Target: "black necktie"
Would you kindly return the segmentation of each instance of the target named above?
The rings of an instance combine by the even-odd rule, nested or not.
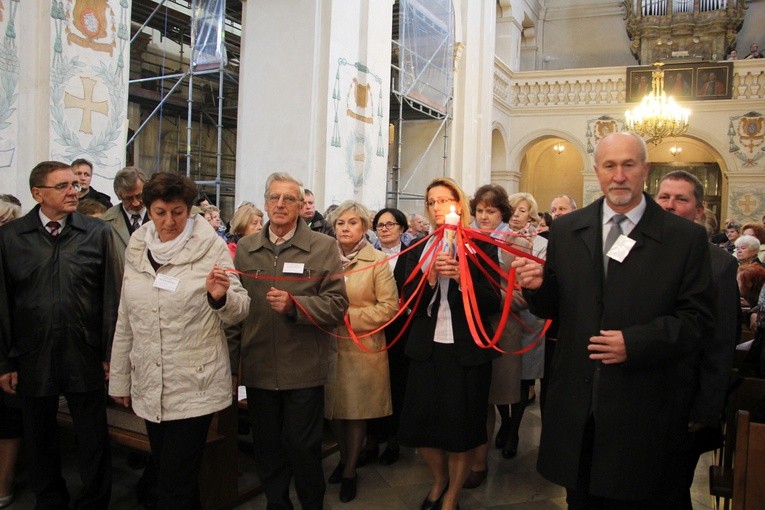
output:
[[[607,271],[609,259],[606,255],[618,238],[623,232],[621,228],[621,224],[627,217],[621,214],[617,214],[612,217],[612,225],[605,240],[603,253],[604,267],[605,274]]]
[[[132,223],[132,230],[135,231],[141,227],[141,216],[138,214],[133,214],[131,215]]]
[[[54,237],[58,236],[60,232],[59,231],[61,227],[60,223],[56,221],[49,221],[46,225],[50,230],[50,235]]]

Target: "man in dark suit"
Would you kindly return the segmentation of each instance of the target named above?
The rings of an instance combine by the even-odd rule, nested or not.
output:
[[[131,235],[138,228],[148,220],[147,210],[142,200],[142,193],[144,184],[148,179],[142,170],[136,167],[126,167],[117,172],[114,181],[114,192],[120,198],[121,202],[108,210],[101,218],[111,226],[113,239],[118,256],[118,262],[120,269],[124,266],[124,254]]]
[[[721,443],[721,418],[733,360],[737,336],[737,318],[739,295],[736,277],[737,273],[737,260],[721,248],[710,244],[708,248],[710,254],[713,290],[716,296],[714,330],[704,336],[698,355],[689,358],[684,370],[691,392],[679,404],[686,409],[690,407],[687,419],[687,432],[681,436],[671,458],[671,466],[676,467],[676,476],[667,479],[681,499],[683,509],[692,510],[690,491],[700,454],[718,448]],[[661,179],[656,197],[657,203],[667,211],[691,221],[697,221],[704,218],[703,186],[696,177],[686,171],[673,171]]]
[[[559,320],[559,341],[556,349],[541,436],[538,470],[546,478],[566,488],[569,509],[612,508],[663,509],[661,489],[666,450],[679,420],[673,407],[680,384],[677,366],[685,357],[693,355],[712,318],[709,253],[704,228],[665,212],[642,191],[649,173],[645,141],[630,133],[620,132],[603,137],[595,151],[595,172],[605,196],[588,206],[555,220],[552,226],[545,267],[522,257],[512,262],[534,315]]]
[[[77,452],[83,485],[74,507],[84,509],[107,509],[111,491],[111,467],[105,407],[106,399],[104,381],[108,379],[111,344],[116,321],[119,284],[109,226],[99,220],[76,213],[80,185],[69,164],[51,161],[38,164],[30,174],[31,195],[40,204],[23,217],[0,228],[0,387],[7,393],[20,395],[25,443],[28,455],[29,483],[37,498],[35,509],[66,509],[70,500],[65,481],[62,477],[56,416],[59,408],[59,395],[65,395],[72,418],[78,445]]]
[[[113,206],[109,196],[98,191],[90,185],[93,173],[93,166],[91,162],[83,158],[79,158],[71,163],[71,167],[80,182],[81,190],[78,194],[79,200],[91,199],[104,205],[107,209]]]

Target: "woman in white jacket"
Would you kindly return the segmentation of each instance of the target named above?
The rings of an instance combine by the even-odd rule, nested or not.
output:
[[[198,476],[207,433],[213,413],[232,405],[232,381],[224,325],[240,322],[248,312],[250,299],[234,273],[225,270],[234,266],[225,243],[200,215],[191,215],[191,206],[197,194],[196,185],[188,178],[168,173],[156,173],[144,187],[143,200],[151,220],[133,234],[127,248],[118,319],[112,350],[109,394],[120,404],[133,407],[134,412],[145,420],[153,458],[158,470],[158,509],[191,509],[199,507]]]

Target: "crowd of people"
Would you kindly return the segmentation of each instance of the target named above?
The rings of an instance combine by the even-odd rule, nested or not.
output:
[[[507,459],[517,456],[520,426],[537,380],[541,380],[542,429],[537,470],[547,479],[566,488],[569,508],[686,509],[698,457],[720,438],[721,417],[735,348],[744,328],[753,338],[741,370],[765,376],[765,268],[762,263],[765,229],[762,223],[739,223],[729,217],[721,234],[704,208],[702,186],[694,176],[681,170],[664,175],[654,198],[644,192],[648,171],[646,144],[638,136],[614,132],[596,146],[594,169],[604,196],[580,210],[570,196],[556,195],[545,213],[530,193],[509,193],[501,186],[487,183],[470,194],[448,177],[435,178],[424,191],[425,211],[408,214],[391,206],[372,213],[360,202],[347,200],[323,215],[316,211],[313,194],[289,173],[272,173],[265,184],[262,209],[243,201],[227,224],[189,178],[162,171],[149,177],[136,167],[122,168],[114,178],[115,206],[89,185],[93,169],[89,161],[39,163],[30,174],[30,191],[37,205],[23,217],[18,199],[0,195],[0,468],[0,509],[13,501],[13,469],[23,435],[36,508],[67,508],[70,498],[61,470],[56,414],[63,394],[73,419],[83,486],[75,501],[77,508],[108,508],[112,478],[106,415],[107,397],[144,419],[156,474],[157,509],[199,509],[202,454],[213,414],[231,405],[239,387],[245,387],[256,469],[270,509],[289,509],[292,482],[302,509],[322,509],[327,483],[340,485],[339,500],[352,501],[363,486],[357,471],[367,462],[396,463],[402,447],[417,448],[432,472],[432,484],[422,500],[422,510],[459,508],[460,493],[484,484],[492,445]],[[322,440],[327,423],[339,447],[339,462],[326,480],[322,468]],[[456,216],[461,232],[470,232],[470,246],[459,246],[446,233]],[[486,348],[475,335],[478,322],[489,339],[502,326],[495,348]]]

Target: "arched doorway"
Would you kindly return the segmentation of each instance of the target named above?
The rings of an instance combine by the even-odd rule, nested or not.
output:
[[[561,194],[567,195],[573,198],[579,206],[583,203],[583,169],[584,163],[578,148],[568,140],[557,136],[543,136],[530,143],[525,152],[521,164],[520,173],[519,190],[531,193],[537,201],[541,211],[547,211],[553,198]]]

